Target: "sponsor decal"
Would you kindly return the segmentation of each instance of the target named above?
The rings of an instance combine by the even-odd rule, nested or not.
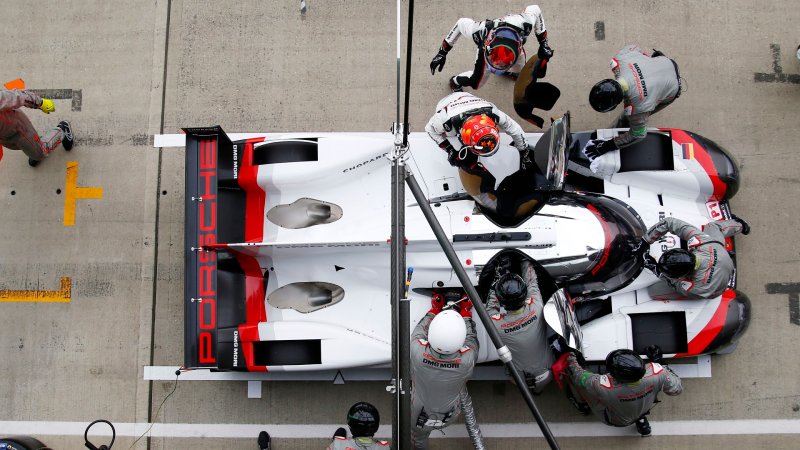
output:
[[[198,362],[202,365],[212,365],[216,363],[216,330],[217,326],[216,301],[216,253],[212,252],[198,251],[197,294],[202,301],[197,302],[198,312],[197,316],[198,338]],[[216,215],[217,203],[216,191],[217,179],[217,166],[216,139],[206,139],[199,142],[198,175],[198,196],[203,199],[198,204],[198,246],[203,247],[216,244],[217,219]]]
[[[358,164],[349,168],[343,170],[342,173],[346,173],[374,162],[383,159],[390,153],[386,152],[385,153]]]
[[[236,330],[234,330],[233,335],[233,365],[234,367],[238,367],[239,344],[239,332]]]
[[[459,368],[462,360],[460,359],[448,360],[444,360],[438,359],[429,354],[425,352],[422,356],[423,356],[423,363],[429,365],[433,367],[442,368]]]
[[[501,327],[504,331],[504,333],[509,333],[514,332],[520,330],[530,324],[537,320],[537,316],[534,310],[530,313],[522,318],[518,320],[501,325]]]
[[[709,214],[709,217],[713,220],[723,220],[724,218],[719,202],[715,201],[710,201],[706,203],[706,207]]]
[[[644,79],[643,75],[638,63],[633,63],[628,65],[630,69],[635,72],[638,83],[639,81],[638,91],[640,99],[644,99],[648,95],[646,83]]]
[[[654,391],[654,386],[648,386],[645,390],[638,392],[626,395],[621,395],[617,397],[617,400],[621,402],[630,402],[640,400],[645,398],[649,395]]]
[[[662,252],[664,252],[672,248],[676,247],[677,243],[677,241],[675,237],[671,236],[663,236],[659,241],[661,248]]]
[[[233,147],[233,177],[234,179],[238,179],[238,145],[234,144]]]

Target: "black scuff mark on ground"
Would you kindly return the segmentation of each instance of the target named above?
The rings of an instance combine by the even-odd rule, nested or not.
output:
[[[800,84],[800,74],[785,74],[781,65],[781,59],[780,44],[771,44],[770,47],[772,55],[773,65],[773,73],[754,73],[754,82],[785,83]]]
[[[789,303],[789,315],[790,323],[797,325],[800,325],[800,283],[770,283],[765,285],[766,291],[769,294],[787,294]]]
[[[594,24],[594,30],[595,40],[600,41],[606,40],[605,39],[605,28],[604,21],[596,21]]]
[[[41,97],[56,100],[71,100],[71,109],[73,112],[77,112],[81,111],[82,105],[82,90],[80,89],[75,90],[71,89],[30,89],[30,91]]]

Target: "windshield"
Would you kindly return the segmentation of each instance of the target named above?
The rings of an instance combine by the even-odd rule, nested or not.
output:
[[[551,271],[560,286],[566,286],[569,293],[575,296],[601,296],[620,289],[631,283],[639,274],[643,268],[642,250],[635,250],[645,232],[645,228],[640,218],[630,207],[615,199],[598,194],[580,193],[564,193],[550,200],[552,204],[570,205],[582,207],[589,211],[601,225],[604,238],[604,246],[600,249],[588,249],[587,260],[582,267],[573,266],[574,272],[556,274]],[[547,263],[542,261],[546,268],[550,271]]]

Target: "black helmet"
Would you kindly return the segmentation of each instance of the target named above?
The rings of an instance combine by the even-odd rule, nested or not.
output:
[[[613,376],[618,381],[624,383],[632,383],[641,379],[646,373],[644,362],[640,356],[633,351],[628,349],[618,349],[609,353],[606,359],[606,364],[607,372]]]
[[[499,278],[496,285],[496,291],[499,302],[506,310],[515,310],[522,307],[527,296],[527,286],[523,279],[518,275],[514,273],[506,273]]]
[[[353,436],[356,437],[369,437],[374,435],[378,429],[380,421],[379,413],[376,407],[369,403],[365,402],[358,402],[349,409],[347,416],[347,423]]]
[[[695,267],[695,255],[683,249],[671,249],[661,255],[658,262],[657,267],[660,272],[672,278],[677,278],[685,276],[691,272]]]
[[[595,84],[590,91],[589,102],[593,109],[599,112],[608,112],[614,109],[623,99],[623,91],[621,85],[616,81],[612,79],[605,79]]]

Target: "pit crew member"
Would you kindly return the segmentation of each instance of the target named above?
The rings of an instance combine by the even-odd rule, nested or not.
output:
[[[369,403],[365,402],[358,402],[351,406],[347,414],[347,424],[353,437],[348,438],[345,428],[339,428],[334,435],[328,450],[362,450],[385,449],[389,449],[389,442],[384,440],[377,440],[373,438],[379,427],[380,421],[380,416],[376,407]]]
[[[668,217],[653,225],[643,237],[644,244],[649,245],[657,241],[668,232],[676,235],[687,243],[688,250],[678,248],[669,250],[662,254],[657,264],[650,260],[646,267],[668,283],[679,293],[689,298],[712,298],[721,295],[728,287],[728,283],[734,268],[734,263],[725,247],[725,238],[741,233],[745,235],[749,234],[750,228],[748,223],[734,215],[732,219],[707,223],[702,230],[679,219]]]
[[[606,425],[624,427],[635,424],[638,432],[643,436],[650,436],[651,428],[646,416],[657,401],[657,393],[662,392],[673,397],[682,393],[681,379],[669,367],[660,364],[661,350],[656,346],[652,346],[647,349],[650,360],[646,364],[639,355],[628,349],[621,349],[610,352],[606,359],[607,374],[603,375],[593,373],[583,368],[573,351],[565,355],[567,363],[567,374],[569,386],[586,402],[593,413]]]
[[[589,95],[589,102],[593,109],[599,112],[609,112],[624,100],[624,109],[620,118],[613,127],[629,126],[630,130],[619,135],[610,140],[593,140],[584,150],[589,159],[593,159],[610,151],[625,147],[645,138],[647,133],[647,124],[649,116],[663,109],[680,96],[682,88],[678,66],[675,62],[657,50],[652,53],[644,51],[635,45],[629,45],[624,48],[611,60],[610,65],[614,78],[602,80],[593,86]]]
[[[431,72],[441,71],[445,64],[448,53],[462,35],[471,38],[478,45],[474,69],[459,74],[450,78],[449,84],[452,91],[461,91],[464,86],[479,89],[487,80],[486,72],[510,75],[514,80],[526,62],[524,46],[530,34],[534,33],[539,43],[538,55],[540,59],[550,59],[553,55],[553,50],[548,46],[547,33],[540,7],[536,5],[529,5],[522,13],[510,14],[498,19],[477,22],[469,18],[460,18],[443,41],[439,50],[430,63]]]
[[[72,149],[73,143],[73,136],[69,122],[63,120],[56,126],[46,131],[41,137],[25,114],[18,110],[23,106],[34,109],[39,109],[48,114],[56,109],[51,99],[42,98],[30,91],[17,89],[9,90],[2,89],[0,93],[0,145],[10,149],[21,150],[28,156],[30,166],[35,167],[55,149],[58,145],[63,143],[64,149],[68,151]]]
[[[411,345],[411,369],[412,385],[411,408],[411,430],[412,447],[416,449],[427,449],[429,436],[433,430],[445,428],[453,422],[463,410],[470,434],[473,437],[474,430],[470,430],[470,421],[477,428],[469,397],[466,388],[466,383],[473,371],[478,354],[478,341],[474,322],[472,318],[472,302],[464,295],[456,305],[444,310],[445,297],[435,292],[432,297],[431,308],[413,330]]]
[[[550,368],[555,360],[547,342],[547,327],[542,315],[544,303],[533,266],[530,261],[523,259],[520,264],[522,276],[512,272],[502,274],[488,294],[487,311],[490,315],[493,323],[498,330],[502,341],[511,351],[513,364],[522,373],[531,392],[537,395],[541,393],[545,385],[553,379]]]

